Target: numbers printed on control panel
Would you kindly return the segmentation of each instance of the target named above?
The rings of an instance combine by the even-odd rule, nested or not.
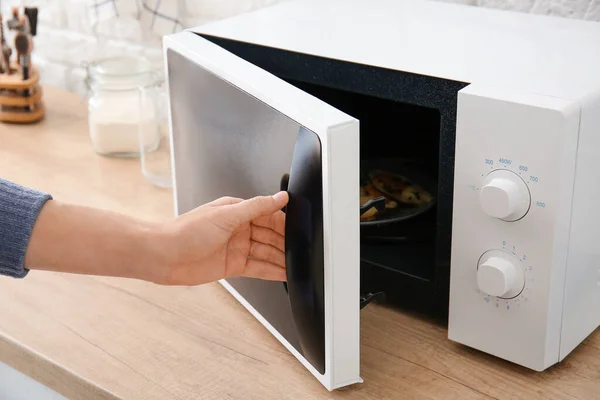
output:
[[[539,181],[538,177],[536,176],[530,176],[530,181],[536,183]]]
[[[546,204],[545,203],[540,201],[536,201],[536,206],[541,208],[545,208],[546,206]]]
[[[495,162],[491,159],[486,159],[485,162],[485,164],[489,165],[493,165],[494,163]]]
[[[499,163],[507,165],[511,165],[512,164],[512,160],[504,158],[500,158],[499,161]]]
[[[524,172],[528,171],[528,167],[524,165],[519,165],[519,170]]]

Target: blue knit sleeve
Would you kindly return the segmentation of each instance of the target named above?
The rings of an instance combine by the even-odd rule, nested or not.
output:
[[[25,254],[37,216],[45,203],[52,198],[49,194],[36,191],[0,178],[0,275],[5,275],[20,279],[27,275],[28,270],[24,268]]]

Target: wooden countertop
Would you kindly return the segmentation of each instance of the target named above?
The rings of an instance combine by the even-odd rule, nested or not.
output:
[[[139,281],[38,272],[32,272],[24,281],[0,277],[0,360],[71,399],[295,399],[591,399],[600,397],[600,334],[596,332],[561,364],[543,373],[536,373],[448,341],[446,329],[424,318],[372,304],[361,312],[361,370],[365,383],[331,393],[326,391],[277,340],[218,284],[189,288],[162,287]],[[57,199],[109,209],[149,219],[168,218],[173,212],[170,190],[158,189],[142,178],[138,161],[103,158],[93,153],[87,133],[86,102],[79,97],[46,87],[47,118],[41,124],[28,126],[0,125],[0,171],[4,178],[49,192]]]

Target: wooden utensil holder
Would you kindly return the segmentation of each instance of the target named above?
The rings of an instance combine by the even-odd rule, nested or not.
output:
[[[4,122],[21,123],[30,123],[39,121],[44,117],[45,111],[42,99],[42,90],[38,83],[39,81],[39,72],[34,66],[30,67],[29,79],[23,80],[19,65],[11,65],[12,69],[12,74],[0,74],[0,121]]]

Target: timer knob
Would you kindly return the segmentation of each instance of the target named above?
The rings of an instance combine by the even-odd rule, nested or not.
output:
[[[529,210],[531,199],[529,190],[526,184],[518,175],[513,172],[505,170],[496,170],[487,175],[483,183],[479,198],[481,207],[485,213],[492,217],[507,221],[515,221],[521,219]]]
[[[515,297],[521,293],[525,284],[525,277],[523,269],[518,259],[510,254],[500,250],[492,250],[485,253],[480,259],[477,271],[477,282],[479,289],[489,295],[502,298],[511,298]]]

